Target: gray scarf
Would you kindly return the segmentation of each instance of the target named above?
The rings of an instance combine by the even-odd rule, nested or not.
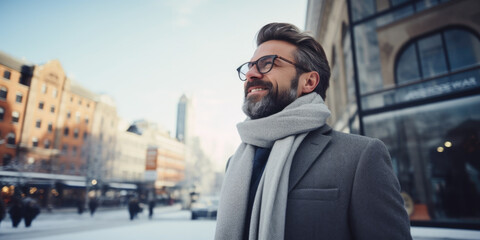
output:
[[[288,182],[291,163],[294,155],[298,147],[308,133],[324,125],[330,113],[322,98],[316,93],[310,93],[297,99],[280,112],[264,118],[254,120],[248,119],[237,125],[242,142],[230,160],[221,191],[215,238],[217,240],[229,240],[242,239],[249,192],[249,185],[252,173],[253,161],[256,146],[272,149],[258,187],[253,206],[250,226],[249,239],[254,240],[271,240],[284,239],[284,233],[286,209],[288,190]]]

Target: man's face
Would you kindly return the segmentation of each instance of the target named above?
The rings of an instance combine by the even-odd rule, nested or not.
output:
[[[299,80],[299,75],[296,70],[295,66],[280,59],[276,59],[270,72],[263,74],[259,73],[256,67],[252,67],[246,74],[247,79],[244,84],[245,96],[244,103],[242,108],[246,115],[252,119],[256,119],[266,117],[276,113],[282,110],[301,95],[301,91],[298,90]],[[297,47],[287,42],[275,40],[271,40],[263,43],[258,47],[250,61],[255,61],[260,58],[267,55],[277,55],[294,62],[294,53]]]

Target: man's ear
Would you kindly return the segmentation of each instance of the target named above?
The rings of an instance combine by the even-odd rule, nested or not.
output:
[[[300,89],[301,89],[301,95],[307,94],[310,93],[315,90],[320,81],[320,78],[318,72],[314,71],[311,72],[305,73],[304,73],[302,77]]]

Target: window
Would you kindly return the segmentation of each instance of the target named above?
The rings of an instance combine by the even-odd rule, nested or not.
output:
[[[80,117],[81,119],[80,112],[77,111],[75,115],[77,115],[75,117],[75,121],[76,123],[80,123]]]
[[[53,113],[55,112],[55,106],[53,105],[51,105],[50,112]]]
[[[11,72],[7,70],[5,70],[3,74],[3,78],[6,79],[10,80],[11,76]]]
[[[69,129],[70,128],[66,127],[64,129],[64,136],[68,136],[69,134]]]
[[[38,138],[34,137],[32,139],[32,146],[34,147],[38,147]]]
[[[395,72],[395,76],[397,84],[403,84],[413,82],[418,80],[432,78],[443,74],[455,72],[464,69],[480,65],[480,40],[473,34],[467,30],[462,28],[450,28],[416,40],[405,47],[397,61]]]
[[[78,138],[79,136],[79,130],[80,129],[76,128],[74,130],[74,138]]]
[[[58,94],[58,92],[56,88],[54,88],[52,92],[53,99],[54,98],[56,98]]]
[[[53,123],[49,122],[51,123],[48,123],[48,128],[47,128],[49,133],[53,132]]]
[[[8,91],[9,90],[5,87],[0,87],[0,99],[5,100],[6,100]]]
[[[89,125],[88,124],[89,122],[89,118],[87,117],[85,117],[85,124]]]
[[[3,166],[8,166],[11,162],[12,158],[13,158],[11,154],[4,154],[3,157]]]
[[[43,83],[41,88],[41,92],[44,93],[48,92],[47,91],[47,85],[44,83]]]
[[[368,116],[364,117],[365,135],[381,139],[386,145],[391,155],[393,169],[398,177],[402,190],[413,199],[413,210],[412,221],[416,220],[427,219],[432,222],[462,222],[476,224],[480,221],[480,206],[478,202],[480,194],[479,167],[478,163],[480,151],[480,112],[473,109],[480,109],[480,95],[466,97],[417,106]],[[421,219],[414,219],[417,215]],[[420,215],[415,213],[424,212]]]
[[[18,123],[20,115],[17,111],[13,111],[15,112],[12,112],[12,122],[14,123]]]
[[[351,1],[353,13],[353,19],[355,20],[359,20],[371,15],[375,13],[376,11],[376,1],[374,0],[366,0],[362,1]]]
[[[11,132],[6,136],[7,140],[7,144],[10,145],[15,145],[16,141],[15,137],[15,133]]]
[[[38,109],[43,110],[44,106],[44,102],[42,101],[40,101],[38,105]]]
[[[72,151],[72,156],[76,156],[77,154],[77,146],[73,146]]]
[[[44,142],[44,148],[46,149],[50,148],[50,140],[49,139],[45,139]]]
[[[79,106],[80,105],[82,104],[82,100],[80,98],[78,101]]]
[[[71,112],[69,110],[67,113],[67,118],[70,119],[71,117]]]
[[[480,42],[478,38],[474,35],[469,32],[462,29],[450,29],[452,30],[445,31],[444,34],[449,62],[450,63],[451,71],[455,71],[464,68],[474,66],[478,66],[480,63]]]
[[[18,103],[22,103],[23,98],[23,94],[21,92],[17,92],[16,97],[16,102]]]
[[[36,123],[36,128],[41,128],[41,120],[37,120]]]
[[[65,143],[62,147],[62,154],[67,154],[68,150],[68,145],[66,144]]]
[[[441,35],[437,34],[430,37],[424,38],[417,42],[418,46],[419,56],[421,60],[420,64],[423,75],[426,78],[442,74],[447,72],[447,65],[445,56],[445,52],[443,50]]]
[[[5,112],[4,108],[0,107],[0,121],[3,121],[4,119],[4,112]]]
[[[83,139],[85,140],[87,138],[88,134],[89,133],[85,132],[83,134]]]

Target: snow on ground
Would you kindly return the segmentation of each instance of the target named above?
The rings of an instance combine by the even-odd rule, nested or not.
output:
[[[148,219],[147,213],[140,214],[138,218],[130,222],[127,209],[122,209],[103,211],[99,211],[92,217],[87,213],[80,215],[73,213],[43,213],[32,223],[32,227],[28,228],[24,227],[23,223],[17,228],[13,228],[10,221],[7,216],[2,222],[0,226],[0,240],[20,240],[24,239],[45,240],[61,240],[66,239],[70,240],[99,239],[114,240],[139,239],[146,240],[151,239],[160,240],[165,239],[169,240],[204,239],[213,239],[216,221],[212,220],[198,220],[194,221],[190,220],[190,211],[181,211],[180,208],[176,207],[156,208],[152,219]]]

